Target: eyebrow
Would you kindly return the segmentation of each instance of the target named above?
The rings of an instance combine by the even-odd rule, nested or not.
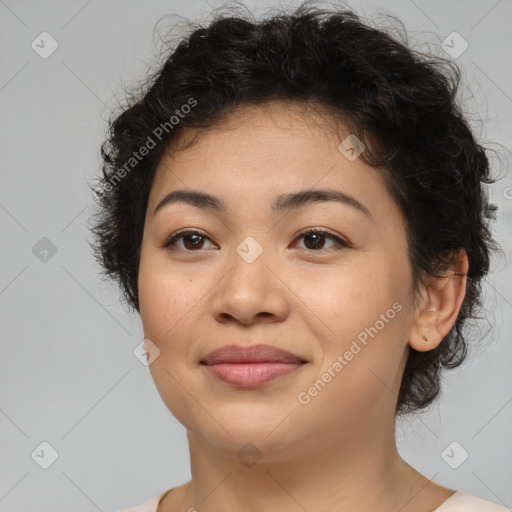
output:
[[[372,219],[372,217],[369,211],[365,206],[352,196],[341,191],[333,189],[306,189],[298,192],[286,194],[282,194],[275,199],[271,206],[271,210],[274,215],[318,202],[336,202],[350,206],[362,213]],[[153,213],[153,216],[165,206],[175,203],[185,203],[202,209],[215,211],[221,213],[228,214],[228,209],[226,203],[220,198],[201,191],[188,189],[190,190],[177,190],[170,193],[163,198],[156,207]]]

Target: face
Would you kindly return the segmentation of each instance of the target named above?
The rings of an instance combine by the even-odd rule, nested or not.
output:
[[[367,166],[348,149],[344,154],[338,147],[347,135],[287,104],[276,102],[261,106],[244,107],[215,128],[203,133],[194,146],[163,157],[159,164],[151,190],[145,223],[138,282],[141,318],[148,351],[158,355],[149,367],[162,400],[177,419],[204,444],[234,453],[249,440],[271,459],[284,458],[342,440],[392,422],[412,321],[411,270],[407,255],[405,223],[378,170]],[[278,370],[248,369],[248,373],[228,371],[222,381],[212,366],[203,364],[210,352],[228,345],[267,345],[290,352],[301,364],[267,365]],[[225,208],[214,209],[211,201],[193,204],[184,200],[169,202],[153,212],[171,191],[198,191],[215,197]],[[292,195],[310,189],[337,192],[341,200],[328,196],[295,202]],[[189,128],[184,137],[195,135]]]

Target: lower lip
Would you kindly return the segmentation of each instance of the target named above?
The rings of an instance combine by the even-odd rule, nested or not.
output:
[[[267,362],[265,363],[225,363],[206,365],[206,369],[216,378],[226,383],[239,387],[243,387],[247,388],[260,386],[276,379],[292,373],[304,365],[301,363],[275,363]]]

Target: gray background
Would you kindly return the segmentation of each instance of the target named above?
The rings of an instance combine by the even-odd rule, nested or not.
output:
[[[132,353],[143,337],[139,316],[132,316],[119,305],[116,288],[100,281],[97,267],[89,250],[86,223],[93,205],[87,183],[100,172],[99,148],[111,108],[122,95],[122,85],[142,78],[156,57],[154,25],[163,15],[175,13],[195,20],[223,2],[153,0],[142,2],[113,0],[33,1],[0,0],[0,128],[1,154],[0,222],[2,233],[0,296],[2,357],[0,364],[0,511],[111,511],[131,506],[189,479],[188,450],[184,428],[172,417],[158,395],[148,370]],[[454,60],[462,67],[465,86],[461,94],[480,141],[502,143],[492,164],[504,177],[492,190],[493,199],[501,205],[495,234],[506,253],[493,261],[493,271],[484,288],[489,319],[480,326],[486,340],[475,347],[463,367],[447,375],[441,399],[427,414],[398,424],[398,450],[413,467],[435,481],[512,507],[512,384],[510,366],[512,351],[512,272],[507,260],[512,250],[512,179],[507,173],[512,132],[511,0],[489,1],[394,0],[381,5],[367,1],[348,2],[358,13],[372,17],[379,12],[395,14],[405,22],[412,44],[443,54],[441,42],[455,30],[470,44],[466,51]],[[51,56],[43,60],[30,45],[45,30],[60,46]],[[49,469],[42,469],[30,455],[46,440],[59,454]],[[468,452],[469,458],[455,470],[440,455],[454,440]],[[47,237],[58,251],[44,263],[37,254],[41,238]],[[256,15],[276,2],[257,2]],[[463,453],[456,446],[455,457]]]

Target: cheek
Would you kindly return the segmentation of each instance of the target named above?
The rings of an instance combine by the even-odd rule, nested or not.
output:
[[[370,301],[362,301],[338,300],[337,304],[341,309],[341,313],[332,313],[330,325],[334,332],[329,339],[321,338],[322,349],[321,362],[318,372],[301,390],[304,394],[300,396],[303,401],[310,400],[306,406],[311,420],[319,414],[326,436],[332,435],[332,425],[338,425],[341,432],[348,431],[355,425],[361,425],[373,414],[379,415],[385,410],[392,410],[392,403],[396,398],[401,378],[400,368],[403,363],[406,344],[403,325],[406,321],[407,307],[398,300],[393,301],[391,297],[384,297],[374,292]]]
[[[145,336],[153,341],[160,349],[166,349],[170,347],[173,340],[180,339],[184,329],[190,334],[191,326],[198,325],[197,318],[201,310],[205,308],[206,290],[202,290],[201,279],[186,277],[181,273],[162,269],[157,258],[141,258],[141,263],[138,282],[141,317]]]
[[[297,298],[309,309],[324,326],[323,338],[330,342],[346,340],[378,322],[380,327],[380,316],[390,310],[386,318],[394,318],[396,311],[392,309],[393,304],[403,298],[405,288],[401,285],[405,280],[394,275],[393,271],[383,265],[382,259],[374,261],[370,257],[357,260],[357,264],[345,264],[328,269],[324,268],[312,269],[307,273],[297,276],[289,275],[288,280]]]
[[[369,258],[361,265],[339,268],[327,275],[310,276],[295,283],[298,293],[315,314],[316,337],[319,341],[321,373],[329,370],[336,375],[332,389],[336,388],[346,399],[354,407],[358,407],[357,401],[350,400],[360,393],[370,401],[378,396],[385,388],[379,378],[387,383],[392,380],[402,360],[406,342],[405,329],[408,321],[409,305],[405,302],[408,292],[408,281],[405,266],[400,277],[396,267],[389,265],[380,257],[373,261]]]
[[[150,339],[159,349],[159,354],[149,367],[152,378],[163,401],[169,410],[180,422],[193,430],[190,420],[191,417],[202,418],[200,409],[184,388],[188,367],[190,339],[198,339],[200,335],[199,328],[202,324],[198,319],[200,308],[204,305],[201,300],[200,280],[184,277],[182,273],[162,271],[156,258],[141,258],[141,265],[139,271],[139,299],[144,338]],[[191,386],[187,384],[187,389]]]

